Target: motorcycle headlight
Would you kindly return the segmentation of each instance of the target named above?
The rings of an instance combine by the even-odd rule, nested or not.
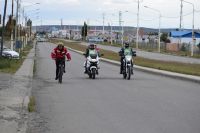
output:
[[[129,61],[133,60],[132,59],[132,57],[130,56],[126,56],[126,60]]]

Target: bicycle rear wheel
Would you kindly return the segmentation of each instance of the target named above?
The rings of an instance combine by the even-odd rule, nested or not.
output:
[[[58,77],[58,82],[61,83],[62,83],[63,70],[63,67],[61,66],[60,65]]]

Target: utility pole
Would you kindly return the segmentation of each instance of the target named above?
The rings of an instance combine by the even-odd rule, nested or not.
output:
[[[182,25],[183,17],[183,0],[181,0],[180,11],[180,22],[179,31],[183,30],[182,29]],[[181,42],[182,44],[182,40],[180,36],[178,46],[179,49]]]
[[[61,19],[61,30],[63,30],[63,19]]]
[[[14,31],[13,30],[14,26],[13,28],[14,24],[13,21],[14,7],[14,0],[12,0],[12,9],[11,13],[12,11],[11,16],[11,27],[12,25],[11,34],[11,50],[15,49],[13,47],[14,42],[13,35]]]
[[[140,11],[139,13],[140,7],[140,1],[138,0],[138,4],[137,15],[137,27],[136,40],[136,49],[140,48],[139,47],[138,44],[139,46],[139,15]]]
[[[104,29],[105,17],[105,13],[103,13],[103,36],[104,38],[105,29]]]
[[[17,0],[17,4],[16,13],[16,19],[15,32],[15,44],[18,39],[18,24],[19,10],[19,0]]]
[[[121,28],[122,23],[121,25],[122,19],[122,11],[119,11],[119,25]]]
[[[121,42],[122,40],[121,44],[122,42],[122,48],[123,46],[123,32],[122,19],[122,11],[119,11],[119,27],[121,27]]]
[[[3,21],[2,34],[1,45],[0,56],[2,56],[3,50],[3,45],[4,37],[5,25],[5,21],[7,8],[7,0],[5,0],[4,11],[3,17]]]
[[[183,16],[183,0],[181,0],[181,6],[180,10],[181,8],[180,13],[180,23],[179,30],[181,31],[182,30],[182,26]]]

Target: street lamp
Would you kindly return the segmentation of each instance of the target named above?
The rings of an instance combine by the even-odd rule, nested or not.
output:
[[[139,0],[137,2],[138,6],[137,10],[138,8],[137,13],[137,27],[136,40],[136,49],[138,49],[139,37],[139,15],[140,11],[139,13],[140,9],[140,3],[144,1],[142,0],[141,1]]]
[[[96,24],[100,22],[100,21],[96,19],[95,20],[95,36],[97,36],[97,25],[99,24]]]
[[[195,11],[194,4],[190,2],[183,0],[183,2],[190,4],[193,6],[193,14],[192,27],[192,39],[193,43],[190,45],[192,45],[191,48],[191,56],[195,55],[194,54],[194,50],[195,40],[194,27],[194,15]]]
[[[122,32],[121,42],[122,40],[122,46],[123,48],[124,40],[124,24],[123,26],[124,22],[124,21],[120,20],[122,19],[122,13],[127,13],[129,11],[123,11],[125,12],[119,11],[119,22],[122,29],[121,34]]]
[[[158,40],[158,51],[160,54],[160,46],[161,40],[160,42],[161,29],[160,30],[161,24],[161,12],[159,10],[146,6],[143,7],[150,9],[159,13],[159,27]]]
[[[113,22],[111,17],[109,18],[109,24],[111,28],[111,46],[113,44],[113,37],[112,37],[112,33],[113,33]],[[112,16],[112,17],[116,15],[114,13],[107,13],[109,16]],[[105,21],[105,16],[104,16],[104,21]],[[95,31],[96,31],[96,27],[95,27]],[[96,20],[96,21],[98,21]],[[105,15],[105,14],[104,14]]]
[[[28,15],[26,14],[25,16],[25,9],[35,5],[39,5],[41,3],[32,3],[32,4],[24,6],[23,7],[23,13],[22,26],[24,21],[25,21],[25,27],[26,25],[29,30],[28,40],[30,41],[31,37],[30,39],[31,35],[31,26],[29,26],[31,25],[27,26],[27,21]],[[35,10],[31,10],[34,11],[38,11],[41,9],[37,9]],[[26,36],[25,39],[26,40],[27,40]],[[39,14],[39,12],[36,13]],[[29,12],[31,12],[30,10]]]

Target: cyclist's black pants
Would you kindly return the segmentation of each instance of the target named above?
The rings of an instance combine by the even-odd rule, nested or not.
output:
[[[64,71],[65,69],[65,59],[57,59],[56,62],[56,78],[58,75],[59,69],[59,65],[60,63],[64,63]]]

